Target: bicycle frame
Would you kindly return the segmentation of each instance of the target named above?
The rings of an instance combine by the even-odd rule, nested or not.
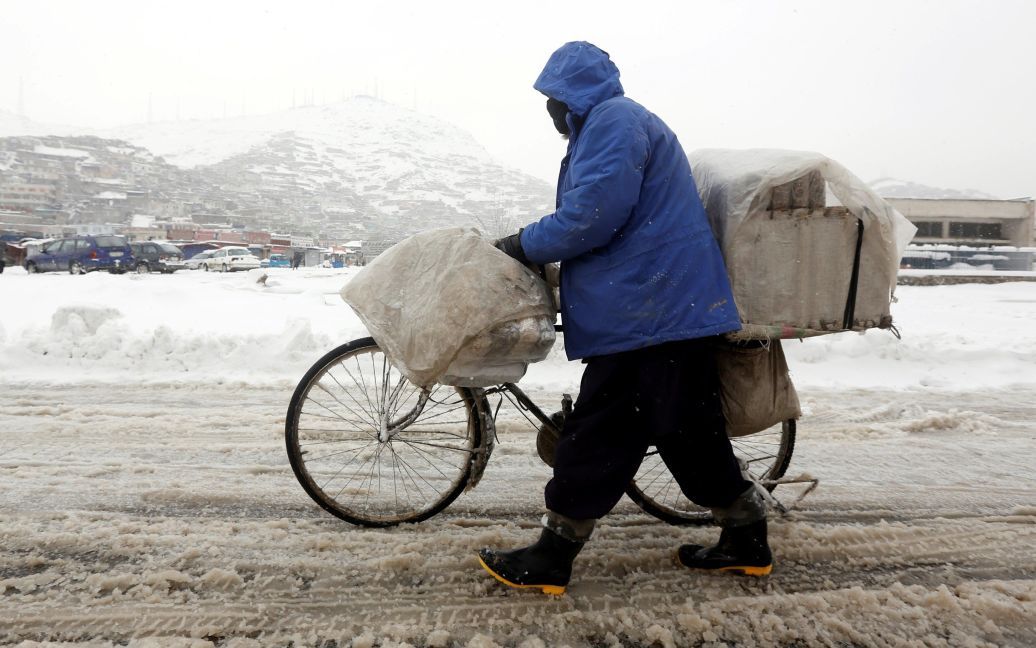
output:
[[[543,424],[551,427],[557,430],[557,428],[548,416],[514,383],[504,383],[496,387],[488,388],[483,391],[485,395],[501,394],[508,392],[514,397],[520,410],[529,411]],[[494,412],[494,422],[496,417],[496,412]]]

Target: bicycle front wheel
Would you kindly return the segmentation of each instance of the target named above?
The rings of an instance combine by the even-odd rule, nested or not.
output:
[[[325,511],[353,524],[379,528],[424,520],[441,511],[459,496],[471,476],[472,462],[482,447],[484,397],[475,390],[438,385],[428,389],[413,385],[394,367],[372,338],[363,338],[338,347],[319,360],[303,378],[292,397],[286,417],[285,434],[290,465],[303,488]]]
[[[714,520],[710,510],[696,505],[685,496],[657,451],[649,450],[635,477],[626,490],[626,494],[647,513],[670,524],[708,524]],[[794,448],[797,421],[790,419],[782,423],[757,433],[729,439],[735,454],[747,467],[749,472],[758,480],[772,480],[781,478],[788,468]]]

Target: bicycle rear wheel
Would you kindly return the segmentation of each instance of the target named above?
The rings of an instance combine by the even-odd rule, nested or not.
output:
[[[657,451],[650,449],[636,475],[626,491],[627,495],[647,513],[670,524],[709,524],[713,519],[710,510],[698,506],[686,498]],[[785,474],[793,454],[796,429],[796,420],[790,419],[781,424],[754,434],[730,439],[735,455],[746,464],[750,473],[758,480],[778,479]]]
[[[427,519],[444,509],[463,491],[471,476],[472,462],[482,446],[484,397],[475,390],[438,385],[426,390],[410,383],[390,362],[372,338],[363,338],[338,347],[321,358],[304,376],[291,399],[286,418],[285,436],[290,465],[303,488],[323,509],[350,523],[378,528]]]

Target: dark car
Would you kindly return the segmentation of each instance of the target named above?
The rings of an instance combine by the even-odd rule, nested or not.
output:
[[[114,273],[125,272],[135,266],[133,255],[125,237],[113,235],[81,236],[58,239],[47,243],[37,251],[29,254],[25,262],[26,270],[31,273],[51,271],[67,271],[73,274],[81,274],[95,270],[108,270]]]
[[[140,273],[146,273],[154,271],[165,273],[171,273],[185,268],[183,253],[181,249],[169,243],[163,242],[146,241],[130,243],[135,263],[134,269]]]

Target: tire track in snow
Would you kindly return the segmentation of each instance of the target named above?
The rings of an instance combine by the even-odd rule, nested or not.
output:
[[[48,387],[49,414],[9,403],[32,398],[33,388],[12,387],[0,402],[0,425],[19,444],[0,460],[6,504],[0,515],[0,640],[123,641],[134,637],[307,638],[298,645],[351,637],[365,631],[418,644],[434,629],[447,629],[460,646],[480,632],[510,646],[529,634],[572,645],[605,645],[608,631],[632,645],[648,645],[671,632],[680,646],[717,640],[747,646],[776,632],[760,619],[781,618],[784,642],[867,645],[866,637],[905,641],[963,636],[994,645],[1024,645],[1022,632],[1036,626],[1035,486],[1018,478],[1033,461],[1032,430],[1021,425],[1036,409],[1023,391],[957,395],[876,393],[809,394],[825,413],[803,424],[791,473],[804,469],[821,477],[821,487],[788,519],[773,519],[772,541],[778,562],[773,576],[762,581],[692,573],[674,566],[672,554],[681,542],[707,543],[717,535],[713,528],[677,528],[658,523],[624,500],[602,525],[578,561],[570,594],[560,600],[502,588],[481,571],[473,555],[478,546],[519,547],[534,537],[547,472],[534,457],[531,434],[505,434],[481,485],[431,521],[387,531],[357,529],[331,518],[306,499],[288,469],[281,440],[284,394],[255,395],[249,386],[129,385],[117,388]],[[885,438],[839,438],[839,426],[864,404],[886,400],[893,405],[866,410],[867,426],[893,425],[911,398],[914,413],[965,408],[1011,423],[982,437],[952,430]],[[854,614],[902,608],[902,618],[877,622]],[[241,426],[205,427],[229,413],[241,418]],[[835,614],[866,634],[854,635]]]

